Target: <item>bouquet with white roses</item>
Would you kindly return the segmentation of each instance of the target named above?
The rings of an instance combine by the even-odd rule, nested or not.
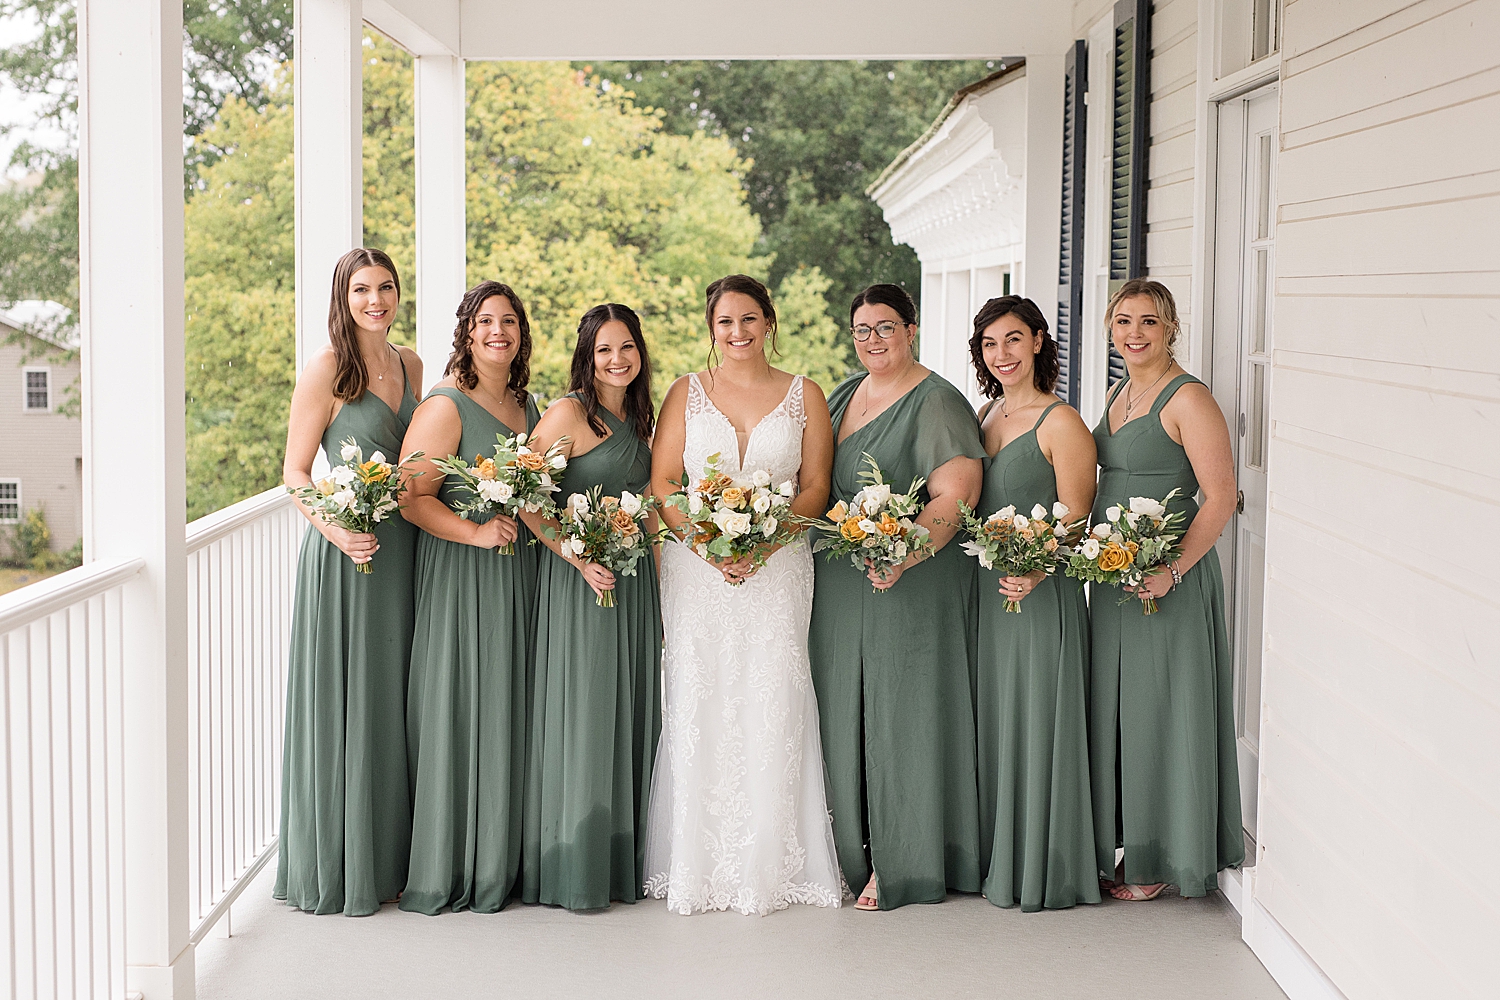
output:
[[[327,477],[299,488],[287,489],[322,521],[358,533],[372,533],[376,525],[401,508],[400,498],[407,488],[405,476],[407,465],[423,456],[422,452],[415,452],[398,465],[392,466],[377,449],[366,462],[357,441],[351,436],[342,442],[340,453],[342,464],[333,467]],[[371,562],[355,563],[356,572],[366,574],[374,572]]]
[[[796,495],[796,484],[789,479],[773,489],[770,473],[758,469],[745,478],[733,478],[719,469],[720,454],[715,453],[706,460],[703,477],[694,486],[685,472],[679,484],[682,488],[665,498],[665,502],[683,513],[687,519],[681,530],[681,539],[702,557],[729,563],[748,556],[756,567],[764,565],[770,547],[789,543],[812,521],[794,513],[790,507]]]
[[[661,541],[665,531],[648,532],[644,526],[656,502],[654,498],[638,496],[626,490],[620,496],[602,495],[602,488],[597,486],[586,493],[574,493],[568,499],[560,515],[560,530],[555,535],[548,527],[549,537],[559,538],[563,553],[594,562],[621,576],[635,576],[637,563],[651,546]],[[611,608],[615,606],[614,592],[611,588],[595,598],[598,606]]]
[[[877,463],[867,452],[863,457],[870,468],[859,476],[865,484],[846,505],[842,500],[827,512],[827,521],[817,522],[817,527],[826,534],[814,546],[814,551],[827,551],[829,560],[847,555],[855,569],[886,568],[902,564],[909,556],[926,554],[932,547],[929,530],[914,521],[924,507],[917,494],[926,481],[924,477],[915,478],[906,493],[897,495],[885,481]]]
[[[473,520],[502,513],[512,517],[522,511],[550,516],[555,508],[551,496],[559,490],[551,475],[568,467],[564,447],[568,440],[566,436],[558,439],[542,454],[527,446],[528,434],[522,433],[510,437],[498,433],[493,458],[477,456],[472,466],[457,456],[433,460],[434,466],[458,480],[457,489],[465,496],[454,509],[460,516]],[[498,547],[499,554],[512,555],[515,550],[513,543]]]
[[[1059,501],[1054,504],[1050,513],[1041,503],[1033,506],[1029,517],[1018,513],[1014,505],[1007,505],[982,520],[966,503],[959,502],[961,529],[971,537],[962,543],[962,550],[976,558],[986,570],[998,568],[1002,576],[1024,576],[1038,570],[1050,575],[1057,565],[1069,528],[1064,522],[1070,509]],[[1020,613],[1020,601],[1008,598],[1003,609],[1008,613]]]
[[[1081,543],[1071,550],[1066,570],[1068,576],[1092,582],[1132,587],[1138,587],[1152,570],[1175,562],[1181,555],[1179,526],[1185,516],[1182,512],[1168,513],[1167,506],[1180,491],[1174,489],[1160,501],[1142,497],[1130,497],[1127,507],[1113,505],[1105,510],[1106,520],[1095,525]],[[1147,595],[1140,597],[1145,615],[1155,614],[1159,608],[1155,599]],[[1128,595],[1120,603],[1130,600]]]

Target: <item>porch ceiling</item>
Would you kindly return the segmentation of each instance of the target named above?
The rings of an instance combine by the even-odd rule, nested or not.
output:
[[[364,19],[418,55],[459,55],[467,59],[916,58],[967,58],[1063,52],[1072,35],[1071,5],[1043,0],[763,0],[752,7],[725,0],[569,0],[544,4],[518,0],[364,0]]]

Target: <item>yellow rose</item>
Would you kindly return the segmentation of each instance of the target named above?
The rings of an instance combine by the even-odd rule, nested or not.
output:
[[[367,483],[379,482],[384,480],[390,473],[390,466],[371,460],[359,466],[359,472],[362,479]]]
[[[476,455],[475,474],[479,479],[490,481],[497,478],[498,472],[496,464],[492,458],[484,458]]]
[[[1124,547],[1111,541],[1102,549],[1098,559],[1099,569],[1106,572],[1113,572],[1121,570],[1130,565],[1132,561],[1132,556]]]
[[[841,522],[848,516],[848,508],[845,502],[839,501],[827,512],[826,516],[828,520],[836,523]]]
[[[1135,542],[1131,540],[1127,540],[1124,544],[1128,550],[1133,560],[1139,549],[1139,545]]]
[[[867,533],[859,526],[859,517],[847,519],[841,524],[840,529],[841,535],[847,540],[855,542],[860,542],[865,538]]]
[[[725,506],[731,509],[738,510],[744,506],[746,498],[745,490],[738,487],[730,486],[723,489],[721,499]]]
[[[898,521],[888,513],[882,515],[882,519],[879,523],[879,527],[882,534],[889,537],[896,535],[900,532],[900,525]]]

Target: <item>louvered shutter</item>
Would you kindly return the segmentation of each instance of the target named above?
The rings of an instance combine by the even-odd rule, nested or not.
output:
[[[1148,166],[1150,78],[1150,0],[1119,0],[1114,10],[1112,157],[1110,218],[1109,285],[1111,296],[1125,280],[1145,275],[1147,170]],[[1111,346],[1109,350],[1109,385],[1125,376],[1124,360]]]
[[[1086,42],[1078,39],[1068,53],[1065,64],[1059,285],[1061,294],[1058,302],[1056,336],[1060,370],[1056,394],[1072,406],[1079,407],[1080,385],[1079,359],[1082,355],[1082,328],[1089,326],[1082,316],[1084,283],[1083,227],[1086,118],[1084,96],[1087,90]]]

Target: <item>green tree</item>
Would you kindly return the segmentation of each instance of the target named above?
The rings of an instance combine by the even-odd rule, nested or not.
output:
[[[773,285],[803,267],[818,267],[829,279],[826,312],[842,328],[852,296],[871,281],[892,281],[918,292],[920,266],[910,247],[894,245],[880,210],[864,193],[866,187],[899,152],[918,138],[955,91],[995,70],[998,61],[785,61],[614,62],[597,65],[600,86],[625,87],[641,105],[661,109],[665,129],[679,135],[703,134],[729,138],[747,160],[745,186],[749,202],[763,229],[756,251],[774,259],[768,270]]]

